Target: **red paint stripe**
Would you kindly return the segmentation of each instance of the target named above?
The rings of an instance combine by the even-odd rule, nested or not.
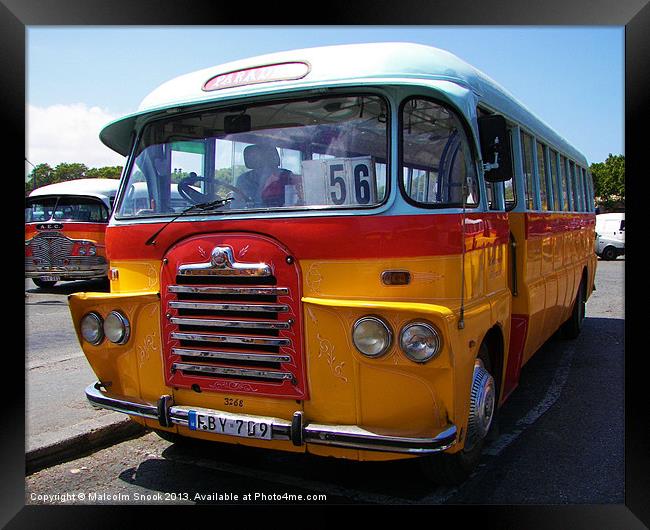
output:
[[[562,231],[576,231],[593,227],[595,226],[595,214],[587,213],[525,213],[526,238],[533,237],[542,236]]]
[[[63,230],[37,230],[36,225],[45,223],[25,223],[25,235],[31,235],[38,233],[48,231],[54,231],[63,233],[72,232],[90,232],[103,233],[107,227],[107,223],[96,223],[74,222],[59,222],[64,226]]]
[[[504,390],[502,396],[502,402],[505,401],[512,391],[517,387],[520,375],[523,353],[528,327],[528,315],[517,315],[513,314],[511,317],[511,323],[510,340],[507,364],[504,385]]]
[[[145,245],[146,240],[165,223],[114,226],[107,229],[106,238],[109,259],[161,259],[165,252],[178,241],[195,234],[234,232],[245,232],[267,235],[286,245],[297,259],[333,259],[411,257],[460,254],[461,250],[461,214],[433,214],[408,216],[367,216],[229,220],[197,222],[175,222],[166,227],[157,238],[155,245]],[[466,248],[471,249],[507,243],[509,238],[508,214],[496,213],[466,214]]]

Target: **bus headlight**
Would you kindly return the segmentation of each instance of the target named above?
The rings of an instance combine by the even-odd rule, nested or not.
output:
[[[130,326],[126,317],[117,311],[112,311],[106,318],[104,322],[104,333],[110,341],[116,344],[123,344],[128,341],[130,333]]]
[[[369,316],[360,318],[354,325],[352,336],[355,347],[363,354],[369,357],[378,357],[384,354],[390,348],[392,337],[392,332],[390,328],[384,321],[377,317]]]
[[[80,325],[81,336],[88,342],[93,345],[97,345],[104,339],[103,323],[101,317],[96,313],[92,312],[85,315],[82,319]]]
[[[440,352],[441,340],[440,335],[437,329],[431,324],[424,322],[413,322],[403,327],[400,336],[400,347],[408,358],[417,363],[423,363],[435,357]]]

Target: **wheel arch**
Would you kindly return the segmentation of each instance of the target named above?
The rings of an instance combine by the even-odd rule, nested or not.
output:
[[[499,398],[496,402],[499,402],[503,386],[505,363],[505,343],[503,331],[499,323],[495,323],[486,333],[483,338],[481,345],[485,344],[487,348],[492,371],[492,376],[494,377],[497,390],[496,393]]]

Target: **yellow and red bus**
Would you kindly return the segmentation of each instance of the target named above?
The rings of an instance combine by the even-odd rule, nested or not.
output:
[[[262,56],[208,68],[168,81],[144,99],[138,112],[107,125],[99,135],[105,144],[128,158],[106,237],[111,293],[78,293],[69,302],[80,343],[98,379],[85,390],[90,403],[121,412],[170,440],[193,438],[358,460],[388,460],[419,457],[424,470],[449,483],[463,480],[476,464],[499,409],[518,384],[521,367],[556,330],[574,338],[580,331],[595,275],[593,186],[585,157],[484,74],[446,51],[408,43],[380,43],[304,49]],[[147,188],[148,208],[136,210],[130,192],[136,184]],[[174,205],[172,197],[175,185],[189,206]]]
[[[78,179],[44,186],[32,191],[26,199],[25,212],[25,275],[40,287],[51,287],[59,281],[106,278],[108,269],[104,241],[105,232],[119,184],[118,179]]]

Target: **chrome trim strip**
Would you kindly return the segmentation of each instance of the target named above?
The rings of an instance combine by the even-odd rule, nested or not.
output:
[[[231,247],[216,247],[212,250],[209,262],[180,265],[177,270],[178,275],[187,276],[231,276],[264,277],[272,276],[271,267],[264,263],[246,263],[236,262]]]
[[[313,424],[307,423],[302,427],[304,443],[329,445],[347,448],[373,450],[398,453],[419,454],[428,454],[443,451],[456,443],[457,429],[452,423],[439,433],[431,437],[405,437],[381,435],[353,425],[337,425]],[[140,400],[111,394],[101,389],[101,383],[97,382],[86,388],[86,396],[93,405],[128,414],[158,420],[157,406]],[[291,421],[273,417],[238,414],[211,409],[171,405],[166,414],[172,423],[183,426],[188,426],[188,414],[190,410],[199,410],[207,413],[237,418],[244,421],[253,420],[264,421],[273,424],[273,439],[302,439],[291,434]]]
[[[242,304],[224,303],[202,302],[191,302],[169,301],[169,308],[184,309],[201,309],[206,310],[229,311],[254,312],[263,312],[274,313],[285,312],[289,310],[289,307],[285,305],[271,304]]]
[[[259,296],[271,296],[288,295],[290,289],[283,287],[230,287],[208,286],[196,286],[170,285],[167,290],[172,293],[212,294],[219,295],[236,295]]]
[[[139,399],[113,394],[101,389],[102,385],[99,381],[88,386],[85,391],[88,401],[94,406],[128,414],[151,419],[158,419],[157,405]]]
[[[205,342],[213,342],[225,344],[243,344],[252,345],[275,346],[286,346],[291,344],[291,339],[270,337],[248,336],[237,336],[213,334],[190,333],[182,332],[171,332],[171,338],[178,340],[185,340]]]
[[[183,363],[172,363],[172,370],[176,370],[223,375],[230,375],[242,377],[257,378],[272,380],[294,380],[293,374],[289,372],[278,372],[263,370],[236,368],[204,365]]]
[[[401,437],[381,435],[353,425],[337,425],[307,424],[304,429],[304,442],[338,447],[419,454],[423,454],[442,451],[449,448],[456,443],[457,429],[455,425],[451,425],[434,437],[430,438]]]
[[[289,329],[292,325],[288,322],[266,321],[221,320],[219,319],[172,317],[170,320],[171,323],[179,325],[204,326],[209,327],[246,328],[251,329],[276,330]]]
[[[263,354],[247,353],[229,352],[206,350],[199,350],[180,348],[172,348],[172,354],[182,356],[198,357],[215,359],[251,361],[272,362],[278,363],[289,362],[292,360],[291,356],[285,355]]]

